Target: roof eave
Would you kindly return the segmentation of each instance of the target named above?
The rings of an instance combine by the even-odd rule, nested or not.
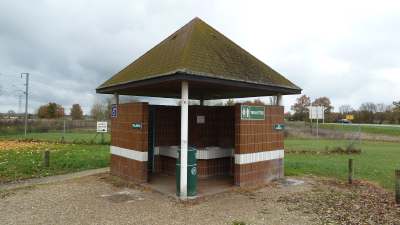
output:
[[[284,95],[301,94],[302,89],[298,87],[290,87],[272,84],[264,84],[235,80],[227,79],[212,77],[201,75],[197,75],[189,74],[185,72],[179,72],[179,71],[172,74],[160,76],[153,76],[152,78],[146,79],[127,82],[110,86],[102,87],[101,86],[96,89],[96,93],[109,94],[118,93],[119,90],[158,84],[156,83],[164,82],[180,80],[195,81],[200,82],[206,82],[216,84],[221,84],[241,88],[250,88],[254,89],[263,90],[273,91],[280,94]]]

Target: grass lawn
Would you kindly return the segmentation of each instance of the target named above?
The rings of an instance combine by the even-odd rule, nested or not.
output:
[[[346,179],[348,171],[347,169],[349,157],[354,159],[355,173],[355,178],[358,179],[368,180],[377,183],[385,188],[394,190],[394,173],[395,169],[400,169],[400,143],[380,142],[363,141],[361,145],[355,147],[361,147],[362,153],[357,155],[329,154],[300,154],[287,152],[285,156],[285,175],[305,175],[309,174],[322,176],[335,177],[341,179]],[[331,148],[339,146],[345,147],[347,142],[332,140],[289,139],[285,139],[285,149],[292,150],[324,150],[327,146]]]
[[[377,134],[395,136],[400,136],[400,127],[392,126],[364,125],[350,124],[352,125],[344,124],[320,124],[321,128],[338,130],[350,132],[357,132],[360,130],[359,129],[364,133]]]
[[[109,145],[94,145],[72,144],[63,144],[32,142],[2,141],[0,139],[0,183],[15,180],[61,174],[97,168],[107,167],[109,163]],[[43,154],[45,150],[50,150],[50,167],[46,168],[43,164]]]
[[[64,142],[68,143],[87,144],[101,144],[102,138],[100,132],[96,137],[96,132],[75,132],[67,133],[63,134],[62,132],[48,132],[44,133],[28,133],[26,137],[24,137],[24,134],[14,134],[0,135],[0,140],[34,140],[54,142],[60,142],[64,135]],[[110,141],[110,137],[109,133],[104,133],[104,143],[109,145]]]

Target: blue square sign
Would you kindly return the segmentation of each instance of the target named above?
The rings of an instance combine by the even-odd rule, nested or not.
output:
[[[117,116],[117,105],[115,104],[114,103],[111,107],[111,116],[112,118],[116,118]]]

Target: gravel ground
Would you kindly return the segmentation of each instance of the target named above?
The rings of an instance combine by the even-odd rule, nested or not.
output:
[[[229,192],[215,195],[207,198],[184,204],[158,193],[140,188],[129,188],[113,183],[107,174],[84,177],[56,183],[39,185],[11,190],[4,190],[0,192],[0,224],[233,224],[233,222],[243,222],[247,224],[318,224],[317,216],[311,213],[304,214],[299,211],[289,211],[286,204],[277,200],[283,196],[293,195],[310,190],[311,186],[308,181],[304,184],[293,186],[289,186],[276,183],[258,190],[247,190],[239,189]]]

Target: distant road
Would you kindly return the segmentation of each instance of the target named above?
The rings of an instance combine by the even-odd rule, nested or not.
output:
[[[341,125],[350,126],[365,126],[382,127],[391,127],[400,128],[400,125],[394,124],[363,124],[353,123],[349,124],[343,123],[344,124],[340,123],[324,123],[327,124]]]

